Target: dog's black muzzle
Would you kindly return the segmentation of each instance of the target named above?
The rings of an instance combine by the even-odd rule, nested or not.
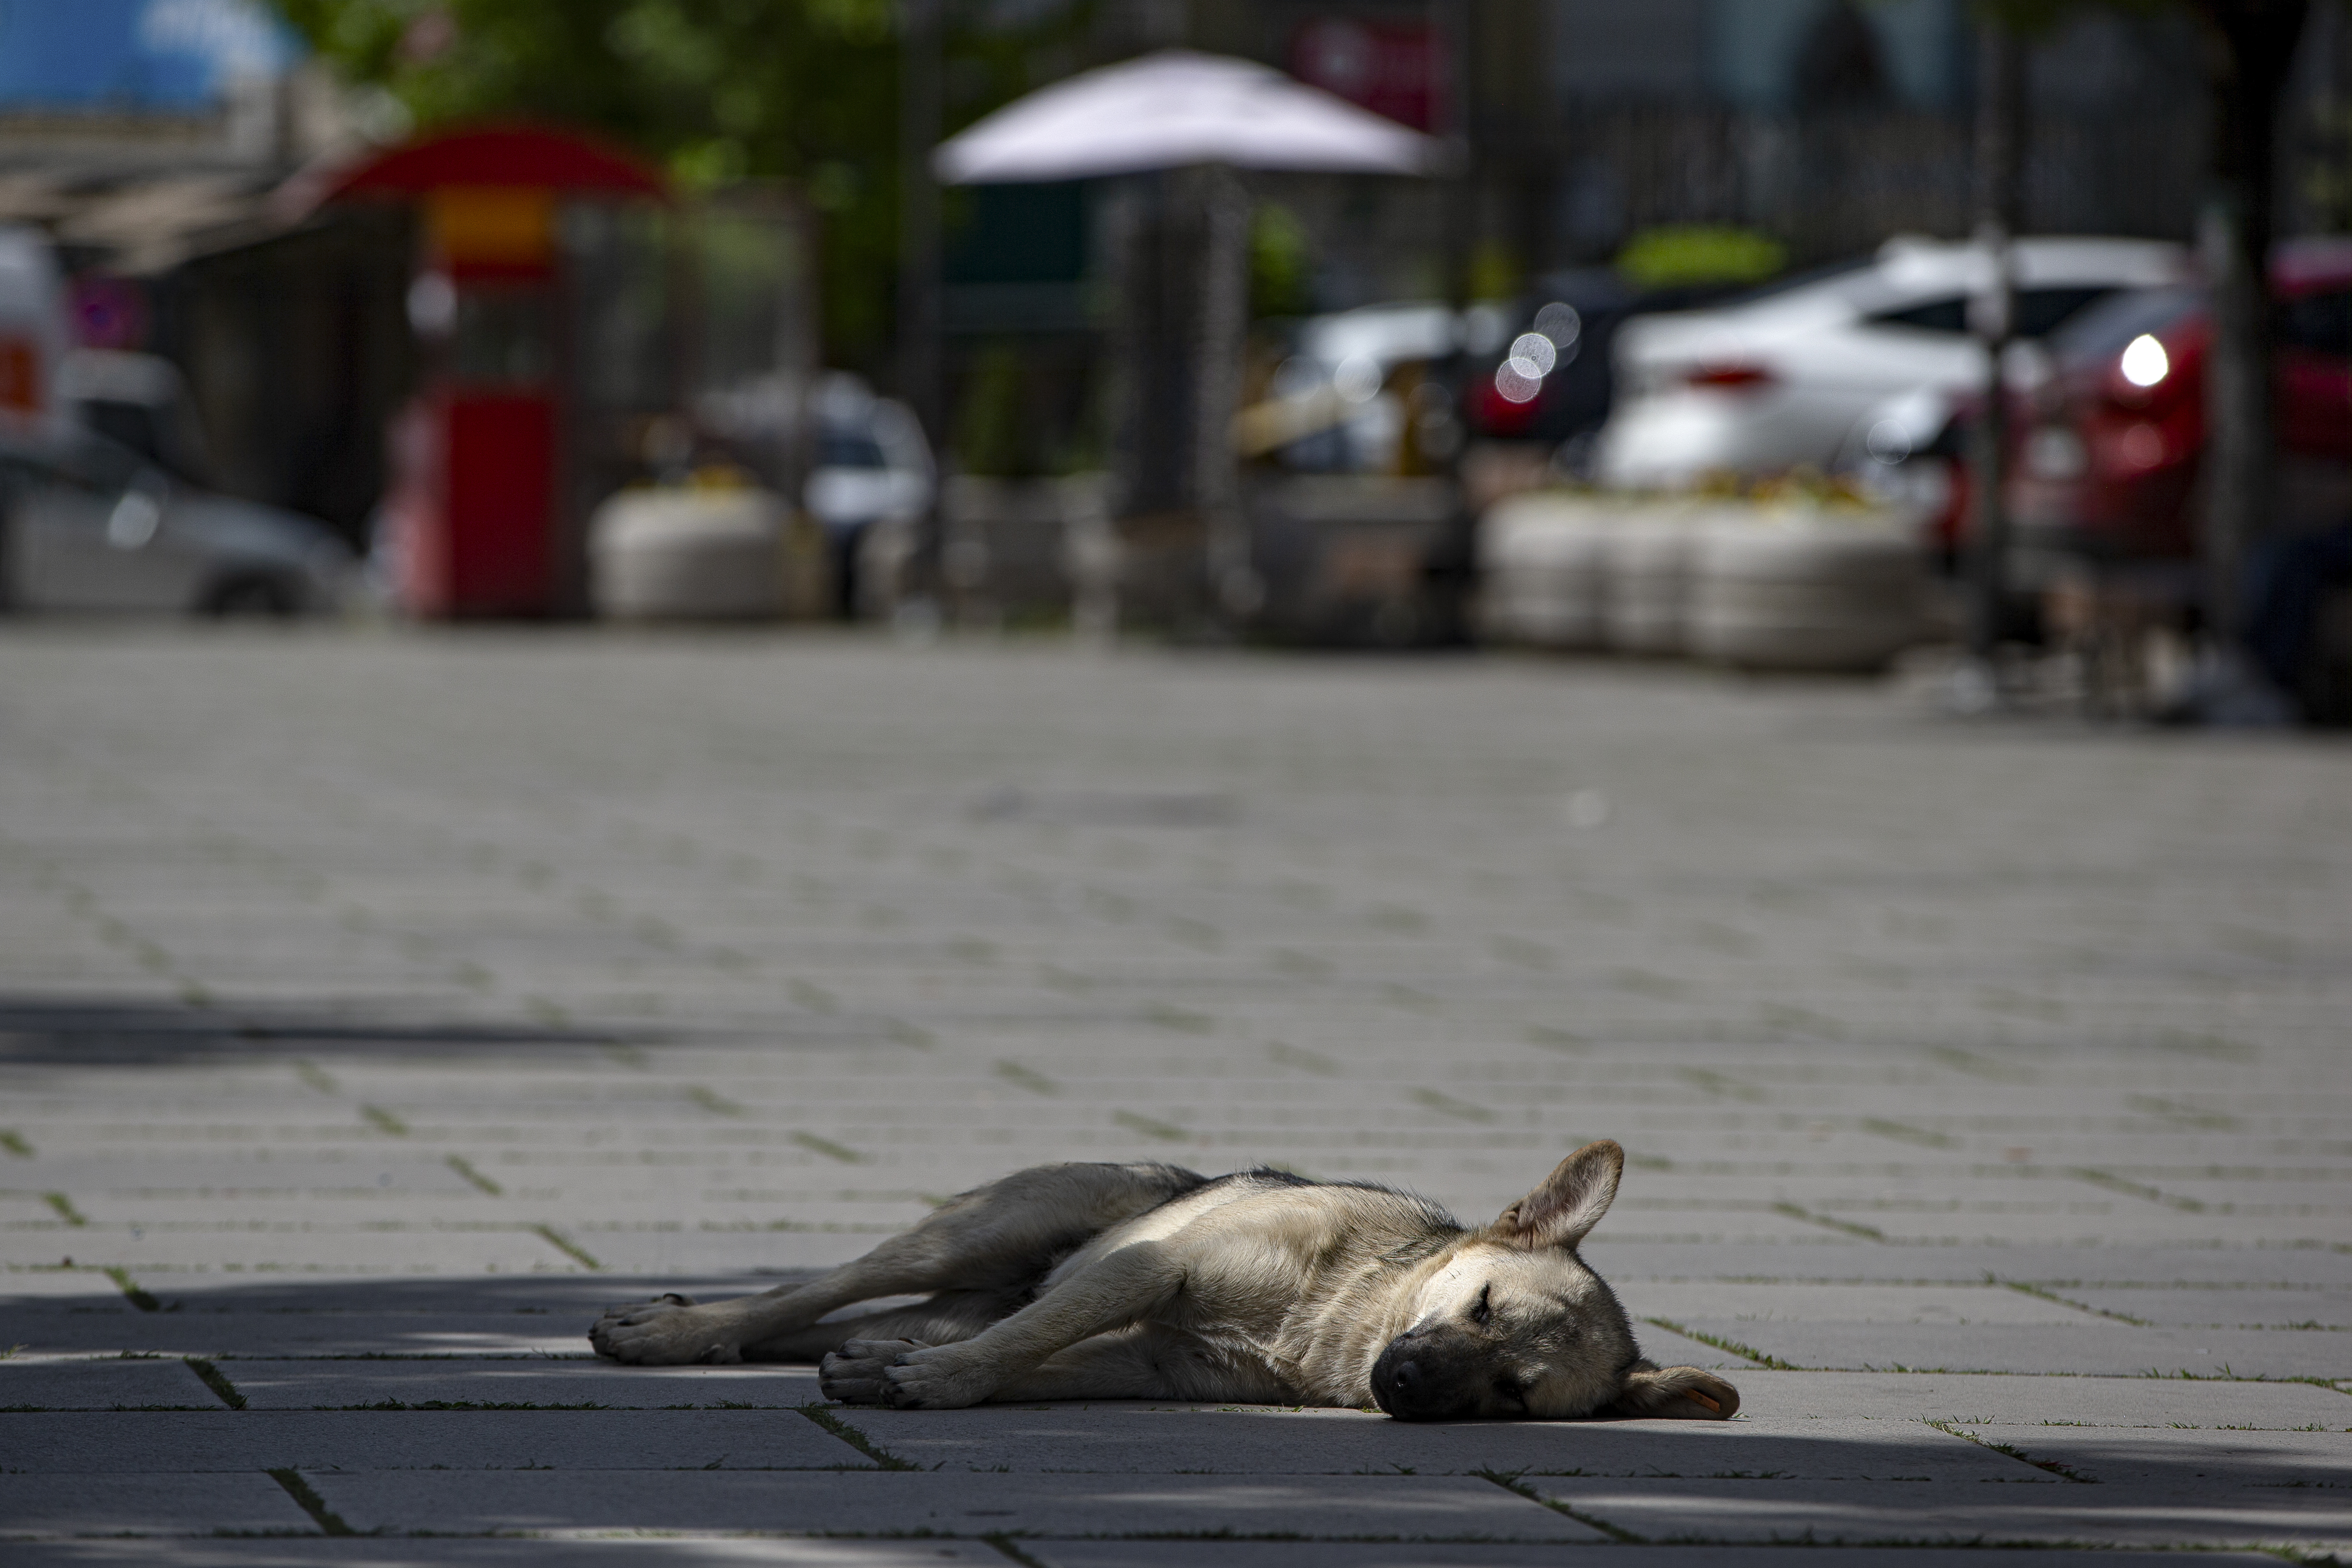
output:
[[[1476,1415],[1480,1405],[1480,1385],[1475,1371],[1482,1347],[1471,1337],[1449,1327],[1412,1330],[1391,1341],[1376,1361],[1370,1378],[1375,1401],[1385,1413],[1402,1420],[1440,1420]]]

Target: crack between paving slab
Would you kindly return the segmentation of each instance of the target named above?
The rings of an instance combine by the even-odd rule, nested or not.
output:
[[[296,1469],[289,1467],[265,1470],[317,1524],[326,1536],[351,1537],[359,1534],[325,1503],[324,1500]]]
[[[183,1358],[184,1363],[227,1407],[240,1410],[247,1407],[247,1400],[227,1376],[209,1359],[191,1356]]]
[[[1777,1201],[1770,1206],[1775,1212],[1809,1223],[1875,1241],[1884,1242],[1887,1239],[1882,1231],[1867,1225],[1840,1219],[1813,1212],[1791,1202]]]
[[[795,1131],[789,1135],[791,1143],[828,1158],[852,1165],[865,1163],[867,1156],[837,1142],[806,1131]]]
[[[592,1271],[601,1271],[604,1266],[595,1257],[563,1236],[548,1224],[537,1223],[524,1228]]]
[[[488,1196],[499,1197],[503,1195],[503,1186],[482,1173],[463,1156],[454,1154],[447,1155],[445,1162],[447,1167]]]
[[[140,1311],[151,1312],[162,1311],[162,1305],[158,1299],[140,1286],[125,1270],[120,1267],[109,1266],[102,1270],[113,1282],[130,1302]]]
[[[359,1107],[361,1116],[380,1130],[390,1135],[407,1136],[410,1129],[403,1120],[388,1111],[372,1104],[363,1104]]]
[[[1675,1322],[1656,1317],[1643,1320],[1668,1331],[1776,1370],[1808,1370],[1741,1343],[1692,1329]]]
[[[2077,1301],[2039,1286],[2015,1281],[2001,1280],[1988,1270],[1987,1282],[1997,1283],[2013,1291],[2085,1312],[2137,1326],[2154,1326],[2151,1321]]]
[[[999,1532],[983,1533],[980,1539],[1012,1562],[1024,1568],[1047,1568],[1043,1562],[1024,1550],[1008,1535]]]
[[[919,1471],[923,1467],[903,1458],[875,1444],[861,1431],[841,1418],[827,1406],[814,1403],[795,1407],[797,1412],[833,1436],[873,1460],[884,1470]]]
[[[1562,1500],[1545,1496],[1519,1479],[1525,1472],[1483,1469],[1467,1472],[1601,1533],[1621,1543],[1647,1544],[1644,1537],[1575,1509]]]
[[[2071,1166],[2064,1169],[2064,1174],[2076,1179],[2114,1191],[2167,1206],[2184,1212],[2204,1212],[2207,1207],[2202,1201],[2129,1180],[2094,1167]]]
[[[1979,1437],[1947,1421],[1929,1419],[1924,1423],[1934,1428],[2034,1468],[2060,1477],[2066,1481],[2077,1484],[2099,1484],[2097,1478],[2080,1472],[2060,1461],[2035,1458],[2012,1445]]]

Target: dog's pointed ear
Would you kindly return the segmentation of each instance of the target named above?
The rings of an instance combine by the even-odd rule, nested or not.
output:
[[[1618,1396],[1609,1407],[1611,1413],[1627,1416],[1676,1419],[1727,1420],[1738,1412],[1740,1402],[1737,1389],[1707,1371],[1689,1366],[1659,1367],[1646,1360],[1638,1360],[1627,1370]]]
[[[1491,1230],[1499,1239],[1525,1248],[1573,1247],[1599,1222],[1613,1200],[1622,1170],[1623,1150],[1615,1141],[1601,1140],[1586,1145],[1562,1161],[1542,1185],[1504,1211]]]

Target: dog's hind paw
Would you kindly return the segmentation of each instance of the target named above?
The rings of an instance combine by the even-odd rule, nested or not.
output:
[[[824,1355],[820,1365],[820,1391],[825,1398],[850,1405],[879,1405],[887,1403],[885,1372],[901,1354],[919,1348],[909,1341],[848,1340],[837,1350]]]
[[[599,1354],[625,1363],[643,1364],[730,1364],[741,1361],[740,1348],[729,1318],[718,1308],[701,1306],[686,1295],[671,1292],[647,1302],[621,1304],[607,1310],[588,1330],[591,1345]]]

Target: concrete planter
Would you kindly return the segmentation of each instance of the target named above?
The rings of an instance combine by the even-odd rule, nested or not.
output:
[[[1881,668],[1901,650],[1921,640],[1927,630],[1925,556],[1912,533],[1882,516],[1792,508],[1700,530],[1694,541],[1686,630],[1688,651],[1696,657],[1752,668],[1867,671]]]
[[[1685,654],[1753,668],[1864,670],[1875,668],[1927,634],[1926,560],[1911,520],[1891,512],[1821,504],[1539,493],[1508,498],[1486,514],[1479,534],[1480,625],[1494,640],[1566,650],[1606,649],[1649,656]]]
[[[1589,506],[1568,504],[1555,495],[1526,494],[1506,498],[1486,513],[1478,532],[1479,595],[1477,615],[1481,634],[1493,641],[1572,651],[1603,647],[1607,546],[1618,525],[1611,515]]]
[[[825,601],[826,563],[822,540],[808,525],[796,523],[774,493],[756,488],[665,488],[625,490],[604,502],[591,520],[590,549],[593,601],[599,615],[631,620],[751,620],[819,613]]]

